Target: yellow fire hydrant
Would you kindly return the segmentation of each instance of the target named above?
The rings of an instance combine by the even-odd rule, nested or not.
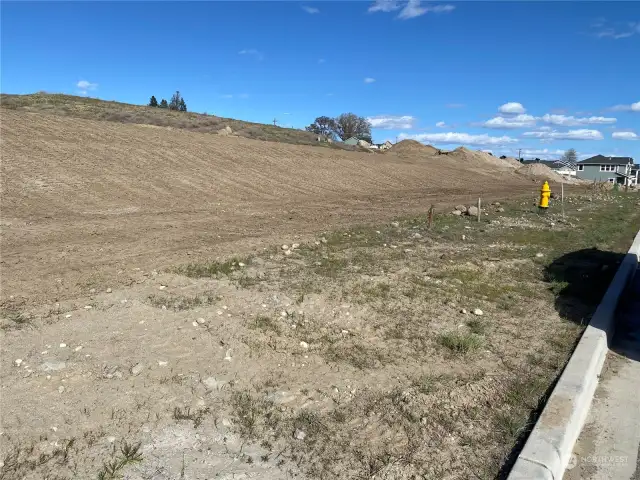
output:
[[[549,205],[549,200],[551,195],[551,191],[549,186],[548,181],[545,181],[541,188],[539,205],[538,206],[541,211],[546,211]]]

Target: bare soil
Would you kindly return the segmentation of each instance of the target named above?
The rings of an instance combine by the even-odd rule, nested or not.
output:
[[[534,198],[538,186],[515,174],[503,170],[468,171],[466,166],[439,156],[425,162],[420,158],[374,155],[228,137],[186,131],[2,109],[2,268],[7,279],[1,295],[24,296],[37,302],[73,296],[86,284],[108,281],[120,285],[133,281],[126,272],[132,267],[158,268],[188,259],[216,257],[279,242],[281,238],[309,235],[325,228],[385,220],[398,215],[425,212],[433,204],[441,208],[461,202],[472,202],[480,195],[488,201],[526,193]]]
[[[606,251],[622,250],[639,224],[635,197],[598,194],[567,201],[564,221],[555,202],[546,217],[534,213],[538,185],[502,168],[479,173],[439,155],[432,159],[345,152],[199,133],[2,109],[2,230],[0,479],[68,479],[351,478],[492,478],[503,472],[511,450],[525,436],[548,387],[560,371],[602,291],[570,297],[571,317],[559,314],[558,300],[569,286],[544,274],[550,262],[568,251],[594,245]],[[448,204],[474,203],[479,194],[487,201],[482,219],[449,215]],[[597,263],[599,279],[615,271],[615,254],[604,265]],[[432,203],[440,207],[430,228],[426,212]],[[510,196],[502,207],[488,202]]]

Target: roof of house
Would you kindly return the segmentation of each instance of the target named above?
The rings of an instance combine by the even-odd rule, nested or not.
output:
[[[615,157],[599,155],[578,162],[578,164],[585,165],[589,165],[594,164],[601,165],[605,164],[612,165],[625,165],[630,163],[633,164],[633,158],[629,157]]]

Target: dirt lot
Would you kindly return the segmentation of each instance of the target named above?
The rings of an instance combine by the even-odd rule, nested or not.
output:
[[[149,127],[2,110],[2,230],[0,479],[70,479],[343,478],[424,479],[492,478],[505,471],[511,449],[524,439],[548,387],[557,375],[616,268],[616,263],[640,225],[637,194],[576,195],[566,202],[566,220],[555,203],[547,216],[539,216],[532,205],[538,186],[504,168],[487,171],[443,158],[360,154]],[[480,195],[488,201],[481,220],[449,214],[451,203],[469,203]],[[430,229],[425,213],[432,203],[441,207]],[[508,197],[502,206],[488,202]]]
[[[320,230],[357,223],[380,222],[398,215],[425,212],[431,203],[448,205],[473,200],[480,194],[487,200],[528,193],[533,198],[539,185],[505,170],[493,168],[483,172],[476,164],[458,163],[444,157],[403,157],[339,151],[160,128],[38,114],[2,109],[2,268],[11,283],[5,283],[2,296],[21,295],[35,303],[78,295],[90,283],[128,284],[133,281],[128,273],[133,266],[145,269],[159,268],[192,259],[207,259],[280,242],[284,238],[304,237]]]

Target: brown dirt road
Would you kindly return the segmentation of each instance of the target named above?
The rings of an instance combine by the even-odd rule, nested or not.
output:
[[[300,239],[315,232],[355,223],[366,223],[425,211],[431,203],[441,207],[475,200],[480,194],[486,201],[536,192],[537,185],[505,168],[484,169],[442,157],[405,157],[349,152],[212,135],[167,128],[80,119],[2,109],[2,301],[13,295],[30,304],[72,297],[90,288],[93,283],[130,284],[132,279],[127,272],[134,268],[149,269],[195,260],[238,253],[261,246]]]

